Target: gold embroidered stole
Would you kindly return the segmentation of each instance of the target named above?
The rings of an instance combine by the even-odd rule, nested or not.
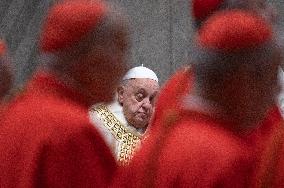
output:
[[[117,119],[109,110],[105,105],[100,105],[98,106],[91,109],[91,110],[96,112],[103,124],[111,133],[119,143],[118,154],[118,160],[119,164],[124,165],[128,164],[130,160],[131,160],[136,149],[139,145],[141,141],[142,137],[139,133],[135,133],[130,130]]]

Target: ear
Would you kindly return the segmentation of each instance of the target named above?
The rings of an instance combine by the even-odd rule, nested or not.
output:
[[[123,86],[119,86],[117,89],[118,101],[122,106],[124,99],[124,95],[123,97],[124,93],[124,87]]]

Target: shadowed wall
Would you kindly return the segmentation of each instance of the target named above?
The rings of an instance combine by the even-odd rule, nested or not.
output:
[[[178,67],[187,62],[191,45],[191,39],[193,31],[191,27],[190,9],[188,0],[108,0],[123,7],[129,16],[132,26],[131,30],[132,36],[132,47],[129,56],[129,63],[131,67],[143,64],[152,69],[157,73],[162,84]],[[37,56],[37,40],[42,18],[45,14],[49,6],[53,4],[56,0],[0,0],[0,36],[6,40],[9,46],[10,55],[16,65],[17,73],[16,81],[17,85],[24,83],[25,80],[28,79],[38,63]],[[276,6],[279,12],[281,25],[284,26],[284,1],[280,0],[271,0]]]

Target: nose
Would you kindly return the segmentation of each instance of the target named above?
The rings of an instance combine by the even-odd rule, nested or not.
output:
[[[143,101],[142,107],[147,111],[147,112],[151,109],[152,105],[149,99],[147,98],[146,97]]]

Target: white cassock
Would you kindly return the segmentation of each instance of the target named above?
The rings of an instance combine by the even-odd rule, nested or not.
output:
[[[143,133],[142,129],[137,129],[130,125],[128,123],[124,116],[122,108],[120,104],[116,101],[108,105],[102,104],[93,105],[89,113],[92,124],[94,124],[104,139],[106,143],[119,163],[123,165],[128,163],[132,157],[135,151],[138,147],[141,141]]]

